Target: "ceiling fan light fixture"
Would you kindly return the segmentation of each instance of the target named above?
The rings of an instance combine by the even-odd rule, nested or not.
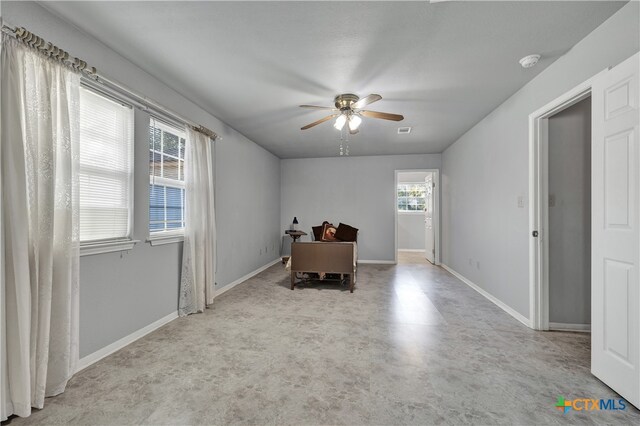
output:
[[[356,115],[351,115],[351,117],[349,119],[349,129],[352,131],[354,131],[358,129],[362,121],[361,117],[360,117]]]
[[[349,133],[353,135],[358,133],[358,129],[362,122],[362,116],[370,118],[397,121],[401,121],[405,118],[402,115],[361,109],[383,98],[378,94],[371,94],[361,99],[356,95],[348,93],[338,95],[334,99],[335,108],[312,105],[299,105],[303,108],[326,110],[332,111],[333,113],[307,125],[300,128],[304,131],[334,118],[336,118],[333,127],[341,132],[344,128],[345,124],[349,124]]]
[[[337,118],[335,123],[334,124],[334,128],[336,128],[338,130],[342,130],[347,120],[347,119],[346,115],[342,114]]]

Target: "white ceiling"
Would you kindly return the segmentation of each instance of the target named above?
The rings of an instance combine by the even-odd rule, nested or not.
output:
[[[339,132],[328,122],[303,132],[299,128],[324,116],[326,112],[300,109],[299,104],[331,105],[335,94],[350,92],[363,96],[375,92],[384,98],[369,109],[405,115],[401,123],[365,118],[359,134],[350,138],[351,155],[441,153],[445,148],[625,4],[611,1],[528,2],[350,2],[42,2],[43,6],[104,42],[111,48],[189,98],[255,142],[282,158],[338,156]],[[543,58],[535,68],[524,70],[517,61],[529,53],[540,53]],[[411,135],[397,135],[397,126],[413,126]]]

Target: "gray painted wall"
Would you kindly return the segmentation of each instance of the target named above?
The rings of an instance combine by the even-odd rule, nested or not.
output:
[[[136,109],[135,114],[134,215],[133,239],[141,241],[130,252],[112,253],[81,257],[80,268],[80,357],[85,356],[94,352],[176,310],[182,244],[171,244],[152,247],[146,243],[149,218],[148,211],[148,137],[149,115]]]
[[[425,231],[424,212],[419,212],[417,213],[398,213],[398,250],[425,250]]]
[[[549,134],[549,271],[549,322],[568,324],[590,324],[591,272],[591,97],[582,101],[551,117],[548,124]]]
[[[280,168],[279,159],[255,144],[149,74],[126,60],[97,40],[68,25],[39,5],[31,2],[3,2],[3,18],[11,25],[23,26],[95,66],[104,74],[128,86],[170,109],[216,131],[223,139],[216,143],[216,208],[218,260],[217,273],[218,289],[245,275],[278,257],[277,248],[280,232]],[[82,257],[80,267],[80,357],[85,356],[177,310],[178,292],[181,258],[181,243],[152,247],[142,241],[130,253],[115,253]],[[136,111],[135,227],[134,237],[143,241],[147,238],[148,205],[148,181],[146,115]]]
[[[398,173],[398,182],[424,182],[424,181],[426,177],[429,172],[400,172],[402,173]]]
[[[326,219],[336,224],[343,222],[358,228],[359,259],[366,260],[393,261],[395,257],[394,249],[395,243],[395,170],[426,169],[430,168],[439,169],[441,164],[441,154],[321,158],[311,159],[281,159],[281,232],[287,229],[295,215],[298,219],[302,230],[311,234],[311,227],[320,224]],[[284,240],[283,253],[290,253],[290,238]]]
[[[398,249],[421,250],[425,250],[425,237],[424,216],[424,212],[414,212],[410,213],[398,213]],[[409,172],[398,174],[398,182],[424,182],[427,172]]]
[[[216,186],[217,258],[217,275],[218,289],[278,258],[281,232],[280,227],[280,160],[252,142],[236,133],[236,139],[216,145]]]
[[[524,316],[529,318],[529,287],[528,170],[528,115],[611,65],[615,65],[639,51],[639,4],[631,1],[595,30],[466,133],[443,153],[442,187],[443,191],[443,226],[442,230],[443,262]],[[518,208],[518,197],[524,197],[524,208]]]

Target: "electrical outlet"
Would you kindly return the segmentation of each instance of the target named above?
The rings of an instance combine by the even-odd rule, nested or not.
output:
[[[554,194],[550,194],[549,197],[549,207],[554,207],[556,204],[556,198]]]
[[[518,208],[524,208],[524,197],[522,196],[518,196],[517,203]]]

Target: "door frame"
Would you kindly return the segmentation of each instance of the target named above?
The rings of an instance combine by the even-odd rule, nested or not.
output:
[[[394,263],[398,264],[398,224],[397,195],[398,175],[401,173],[426,173],[430,172],[433,173],[435,186],[434,191],[434,210],[433,215],[434,237],[435,241],[434,245],[435,249],[435,254],[434,259],[437,266],[441,264],[440,259],[440,169],[432,169],[399,169],[394,171],[394,207],[394,216],[395,220],[394,231]]]
[[[538,330],[549,330],[549,252],[547,232],[549,228],[548,205],[548,119],[557,113],[591,96],[593,82],[609,70],[605,69],[550,102],[529,115],[529,259],[530,307],[529,312],[531,328]],[[537,238],[532,235],[535,231],[539,232]]]

